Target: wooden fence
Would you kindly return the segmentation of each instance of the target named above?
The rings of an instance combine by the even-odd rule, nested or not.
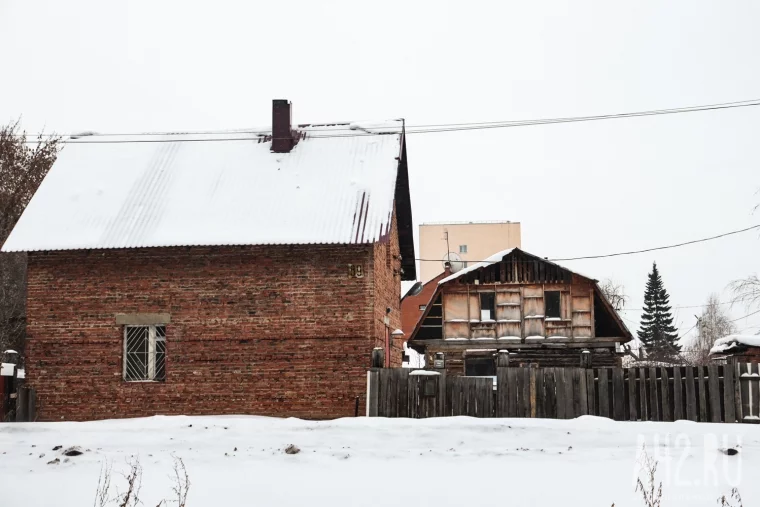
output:
[[[727,365],[584,369],[578,368],[497,368],[497,377],[464,377],[401,369],[372,369],[368,374],[368,395],[367,412],[369,416],[418,418],[462,415],[478,417],[532,417],[565,419],[585,415],[596,415],[622,421],[672,421],[682,419],[704,422],[760,422],[760,371],[757,363],[736,363]]]

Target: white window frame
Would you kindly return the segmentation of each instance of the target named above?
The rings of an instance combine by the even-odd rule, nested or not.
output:
[[[166,351],[166,326],[162,324],[160,325],[125,325],[123,332],[123,380],[129,382],[157,382],[164,381],[166,377],[165,371]],[[147,374],[146,378],[136,379],[128,378],[127,372],[128,358],[128,352],[127,350],[129,330],[136,328],[148,328],[148,355]],[[156,378],[156,342],[164,342],[164,378]],[[164,334],[157,333],[157,327],[164,327]]]

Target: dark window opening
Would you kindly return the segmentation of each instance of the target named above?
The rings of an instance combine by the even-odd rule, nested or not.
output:
[[[544,291],[545,309],[545,318],[561,318],[561,295],[560,291]]]
[[[480,320],[494,320],[495,316],[495,294],[491,292],[485,293],[480,293],[480,305],[481,311]]]
[[[409,355],[402,351],[401,356],[402,354],[402,363],[408,363],[409,361]]]
[[[496,374],[494,361],[492,357],[467,357],[465,360],[465,376],[495,376]]]

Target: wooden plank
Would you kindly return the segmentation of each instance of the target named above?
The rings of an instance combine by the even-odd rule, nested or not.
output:
[[[440,418],[446,415],[447,407],[447,395],[446,397],[448,379],[444,371],[438,378],[439,380],[439,386],[437,397],[437,414]],[[408,380],[408,373],[407,378]]]
[[[462,377],[465,407],[464,414],[471,417],[477,417],[476,407],[477,409],[477,394],[475,388],[477,379],[465,377]]]
[[[574,417],[578,417],[582,415],[581,407],[580,382],[581,372],[579,368],[571,368],[570,371],[571,376],[572,394],[572,408]]]
[[[28,402],[28,410],[27,415],[30,422],[36,422],[36,408],[37,404],[36,389],[29,387]]]
[[[722,422],[721,411],[721,399],[719,385],[719,376],[718,365],[712,364],[707,367],[708,384],[709,388],[708,390],[710,402],[709,401],[710,409],[711,422]]]
[[[410,370],[406,368],[398,368],[396,371],[398,372],[398,376],[396,390],[398,401],[398,417],[408,417],[408,407],[407,384],[409,380],[409,376]]]
[[[673,421],[673,409],[670,401],[669,386],[670,385],[668,372],[666,367],[660,367],[660,374],[661,400],[662,411],[661,416],[663,421]]]
[[[28,416],[27,412],[28,408],[28,391],[25,386],[21,386],[17,388],[16,409],[16,422],[28,422]]]
[[[679,420],[684,419],[683,390],[681,368],[680,366],[674,366],[673,387],[673,398],[674,420]]]
[[[734,372],[733,364],[729,363],[723,366],[723,392],[724,422],[731,423],[736,423],[734,397],[734,378],[733,374]]]
[[[753,415],[750,397],[751,391],[751,384],[749,378],[743,377],[741,376],[746,373],[749,374],[751,365],[750,363],[739,363],[739,370],[737,377],[739,380],[740,388],[741,410],[743,417],[741,421],[744,422],[744,418],[749,417]]]
[[[386,369],[387,387],[387,399],[388,407],[386,417],[394,418],[398,417],[398,397],[396,396],[398,385],[396,373],[397,369]]]
[[[379,372],[371,370],[367,372],[367,384],[368,382],[367,390],[366,413],[368,417],[378,417],[378,408]]]
[[[595,384],[595,374],[592,368],[585,370],[586,383],[587,397],[587,410],[589,415],[598,415],[595,397],[596,393]]]
[[[497,392],[496,417],[502,418],[507,417],[507,392],[509,388],[507,378],[507,372],[508,368],[504,367],[497,368]]]
[[[636,368],[628,368],[628,384],[627,386],[628,390],[629,420],[636,421],[638,417],[637,411],[636,396],[637,391],[636,386]]]
[[[566,419],[566,404],[565,400],[566,392],[565,387],[564,368],[554,368],[555,377],[556,393],[557,419]]]
[[[694,373],[694,367],[688,365],[686,368],[685,390],[686,396],[685,402],[686,410],[686,419],[693,421],[698,421],[698,413],[696,397],[696,383]]]
[[[531,410],[530,389],[530,368],[521,368],[521,391],[520,395],[522,402],[522,410],[520,413],[520,417],[530,417]]]
[[[578,395],[579,399],[579,415],[589,415],[588,406],[588,398],[587,381],[587,377],[586,372],[589,370],[578,368],[577,373],[579,385],[579,391]]]
[[[734,359],[732,361],[733,365],[734,385],[734,394],[735,416],[738,422],[743,422],[743,411],[741,395],[740,377],[739,362]]]
[[[706,386],[704,376],[704,368],[698,365],[697,370],[698,403],[699,419],[700,422],[708,422],[707,405],[707,399]]]
[[[515,372],[514,382],[515,390],[515,412],[514,417],[524,417],[524,408],[523,381],[523,377],[522,368],[518,367],[514,368]]]
[[[639,416],[642,421],[646,421],[650,420],[648,405],[648,400],[646,378],[646,372],[645,368],[639,368],[638,371],[639,400]]]
[[[530,408],[530,412],[529,417],[533,418],[537,418],[537,372],[535,368],[530,368],[529,370]]]
[[[613,404],[613,419],[617,421],[621,421],[625,420],[625,409],[623,369],[621,368],[612,368],[612,382]]]
[[[744,413],[745,417],[753,417],[752,421],[756,423],[760,414],[760,382],[758,382],[758,375],[760,375],[760,365],[754,362],[747,364],[747,371],[750,376],[747,381],[749,390],[749,405],[748,403],[749,411]]]
[[[564,368],[565,384],[565,416],[568,420],[577,416],[575,412],[574,403],[574,395],[572,375],[572,368]]]
[[[507,417],[514,418],[512,417],[517,417],[517,400],[518,396],[517,389],[518,391],[517,380],[517,368],[508,368],[507,381],[509,385],[508,391],[507,410]]]
[[[418,383],[421,376],[410,376],[407,385],[407,397],[409,405],[408,408],[409,418],[419,418],[420,408]]]
[[[558,418],[558,414],[556,396],[556,381],[554,368],[544,368],[544,391],[545,389],[544,417],[549,418]]]
[[[535,369],[536,373],[535,375],[536,383],[536,417],[541,418],[546,417],[545,412],[545,387],[544,383],[545,375],[544,369]]]
[[[481,390],[482,394],[481,395],[483,402],[483,410],[482,417],[486,417],[489,418],[494,417],[494,409],[493,402],[494,398],[493,389],[493,380],[490,378],[483,378],[485,379],[480,379],[482,384]]]
[[[662,421],[661,416],[659,402],[656,367],[650,367],[649,372],[648,387],[649,385],[650,420],[657,421]]]
[[[608,369],[604,368],[600,368],[598,371],[598,385],[597,385],[599,396],[599,401],[598,414],[603,417],[610,417],[609,389],[608,384]]]

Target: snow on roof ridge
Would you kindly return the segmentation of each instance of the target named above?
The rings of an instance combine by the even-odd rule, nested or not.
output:
[[[711,349],[709,354],[717,354],[725,352],[737,347],[740,345],[760,347],[760,335],[751,335],[733,334],[720,338],[718,338]]]
[[[453,274],[439,281],[437,285],[440,285],[457,278],[462,275],[484,267],[490,266],[499,262],[507,255],[512,252],[516,248],[508,248],[510,249],[503,250],[492,255],[483,261],[477,263]]]

